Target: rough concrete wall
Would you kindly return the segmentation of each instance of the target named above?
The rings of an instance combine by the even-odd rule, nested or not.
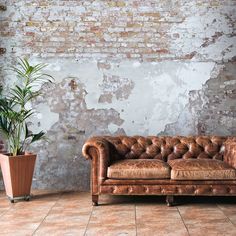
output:
[[[33,63],[44,62],[49,64],[47,72],[55,77],[55,84],[44,86],[45,96],[31,104],[39,112],[34,119],[36,126],[30,126],[32,130],[47,130],[50,143],[39,142],[33,149],[39,154],[36,168],[34,184],[35,188],[77,189],[84,190],[89,188],[89,163],[81,158],[81,146],[90,135],[108,134],[147,135],[168,134],[172,135],[205,134],[236,135],[235,114],[236,83],[235,64],[236,53],[235,16],[236,4],[234,0],[173,0],[143,1],[139,0],[97,1],[33,1],[0,0],[3,4],[7,4],[7,11],[0,12],[1,26],[1,47],[6,47],[6,53],[0,57],[3,68],[15,62],[17,57],[28,56]],[[2,70],[1,79],[7,85],[14,80]]]

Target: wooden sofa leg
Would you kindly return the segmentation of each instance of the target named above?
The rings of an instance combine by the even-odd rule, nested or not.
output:
[[[168,205],[169,207],[174,205],[174,196],[172,195],[167,195],[166,198],[167,207]]]
[[[98,197],[100,196],[96,195],[92,195],[92,205],[94,206],[98,206]]]

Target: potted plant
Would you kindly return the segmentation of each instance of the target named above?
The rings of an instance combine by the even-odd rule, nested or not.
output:
[[[11,70],[16,74],[17,80],[13,87],[8,89],[7,93],[5,95],[2,87],[0,87],[0,133],[4,138],[7,144],[7,154],[0,154],[0,162],[6,193],[12,203],[17,199],[22,199],[29,200],[32,181],[36,157],[36,155],[28,151],[30,145],[35,142],[45,138],[45,132],[34,133],[30,132],[28,125],[31,117],[35,114],[35,110],[30,108],[29,104],[36,98],[42,94],[42,85],[45,83],[52,82],[53,78],[49,75],[42,72],[42,70],[48,65],[42,64],[38,64],[34,66],[29,63],[27,59],[20,59],[16,67],[11,67]]]

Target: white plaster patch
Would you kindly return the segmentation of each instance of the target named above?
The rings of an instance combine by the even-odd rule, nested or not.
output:
[[[139,62],[134,62],[133,65],[134,68],[136,68],[140,66],[142,64]]]
[[[88,60],[84,59],[82,59],[78,61],[71,59],[67,60],[61,59],[52,59],[54,60],[47,59],[46,61],[42,59],[39,60],[38,58],[33,58],[29,61],[33,64],[41,63],[45,63],[48,65],[47,66],[44,70],[44,72],[53,76],[55,80],[54,79],[54,83],[61,83],[64,79],[69,77],[74,78],[80,78],[80,74],[82,71],[82,73],[86,71],[87,69],[87,73],[90,74],[90,70],[88,62]],[[90,60],[94,67],[95,66],[96,66],[97,61],[93,60]]]
[[[98,103],[98,100],[101,94],[101,91],[98,84],[102,83],[102,76],[89,76],[81,72],[81,79],[86,86],[86,90],[88,93],[86,97],[86,103],[88,108],[103,109],[108,109],[112,108],[120,113],[120,118],[124,121],[120,128],[123,128],[128,135],[139,134],[156,134],[164,130],[165,125],[176,121],[178,117],[188,102],[188,95],[190,90],[199,90],[205,82],[209,79],[215,63],[209,62],[205,63],[201,62],[195,63],[163,62],[153,64],[149,63],[142,63],[134,72],[131,62],[126,61],[121,63],[118,67],[114,67],[114,70],[109,70],[108,74],[130,79],[135,85],[128,99],[123,101],[115,100],[110,104],[106,103]],[[112,134],[117,130],[114,125],[109,125],[109,129]],[[96,74],[97,69],[90,64],[90,71]]]
[[[132,61],[124,61],[111,64],[111,69],[104,71],[99,70],[97,66],[97,61],[85,60],[77,62],[71,60],[61,59],[56,62],[57,67],[57,71],[50,71],[55,78],[57,83],[64,78],[73,77],[78,79],[84,86],[87,93],[85,100],[88,109],[113,109],[120,113],[120,118],[125,121],[119,126],[113,123],[108,123],[108,128],[111,133],[115,133],[118,128],[123,128],[127,135],[141,134],[146,135],[157,134],[165,129],[166,124],[174,123],[189,101],[189,92],[192,90],[200,90],[207,80],[210,79],[215,63],[211,62],[182,62],[170,61],[150,63],[146,62],[142,63],[134,69]],[[134,87],[129,95],[128,99],[121,100],[117,99],[112,99],[112,103],[102,102],[98,101],[103,92],[101,85],[104,79],[104,75],[109,77],[114,76],[121,78],[126,78],[134,84]],[[50,112],[49,108],[43,107],[39,109],[43,116],[47,115],[47,124],[44,124],[44,118],[41,119],[42,124],[41,128],[45,127],[47,131],[52,124],[58,121],[58,115]],[[113,85],[107,87],[108,91],[113,92]],[[70,100],[69,94],[64,94],[65,99]]]
[[[44,116],[40,113],[37,113],[36,115],[37,119],[41,120],[43,117]]]
[[[38,106],[34,108],[38,111],[37,112],[35,116],[31,118],[32,125],[30,125],[30,130],[35,133],[42,131],[40,130],[46,131],[50,130],[53,125],[59,120],[59,114],[57,113],[51,112],[51,111],[48,105],[44,104],[40,103],[42,104],[36,105]]]
[[[236,47],[235,42],[236,38],[234,35],[234,27],[229,27],[231,24],[230,19],[233,15],[230,15],[230,11],[227,7],[223,8],[212,8],[208,10],[207,14],[200,11],[191,13],[191,9],[195,10],[198,6],[193,6],[190,10],[189,15],[182,23],[178,24],[173,24],[170,30],[171,34],[177,34],[180,36],[175,39],[175,43],[170,44],[170,47],[173,53],[182,55],[183,54],[187,55],[193,52],[197,52],[196,53],[192,60],[195,60],[200,58],[206,60],[213,60],[213,61],[225,59],[226,60],[230,59],[236,55]],[[187,10],[184,7],[183,11]],[[232,10],[233,13],[233,7]]]
[[[114,133],[121,127],[115,124],[112,123],[108,125],[108,128],[111,133]]]

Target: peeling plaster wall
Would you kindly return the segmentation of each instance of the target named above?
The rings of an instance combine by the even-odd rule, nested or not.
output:
[[[37,114],[32,120],[31,130],[37,131],[45,129],[50,142],[46,143],[42,141],[31,148],[38,153],[38,157],[33,184],[34,188],[68,189],[87,190],[89,186],[89,163],[82,158],[81,148],[86,139],[92,135],[110,134],[145,135],[184,135],[207,134],[236,135],[236,104],[236,73],[235,68],[236,48],[235,21],[236,15],[236,2],[232,0],[161,1],[121,1],[30,1],[0,0],[0,3],[7,5],[7,11],[0,12],[1,46],[6,48],[6,53],[0,56],[0,61],[4,68],[15,63],[17,57],[28,57],[32,63],[44,62],[49,64],[46,72],[55,77],[55,83],[44,85],[44,96],[29,104],[37,110]],[[14,78],[4,70],[0,70],[1,81],[6,88],[14,82]]]

